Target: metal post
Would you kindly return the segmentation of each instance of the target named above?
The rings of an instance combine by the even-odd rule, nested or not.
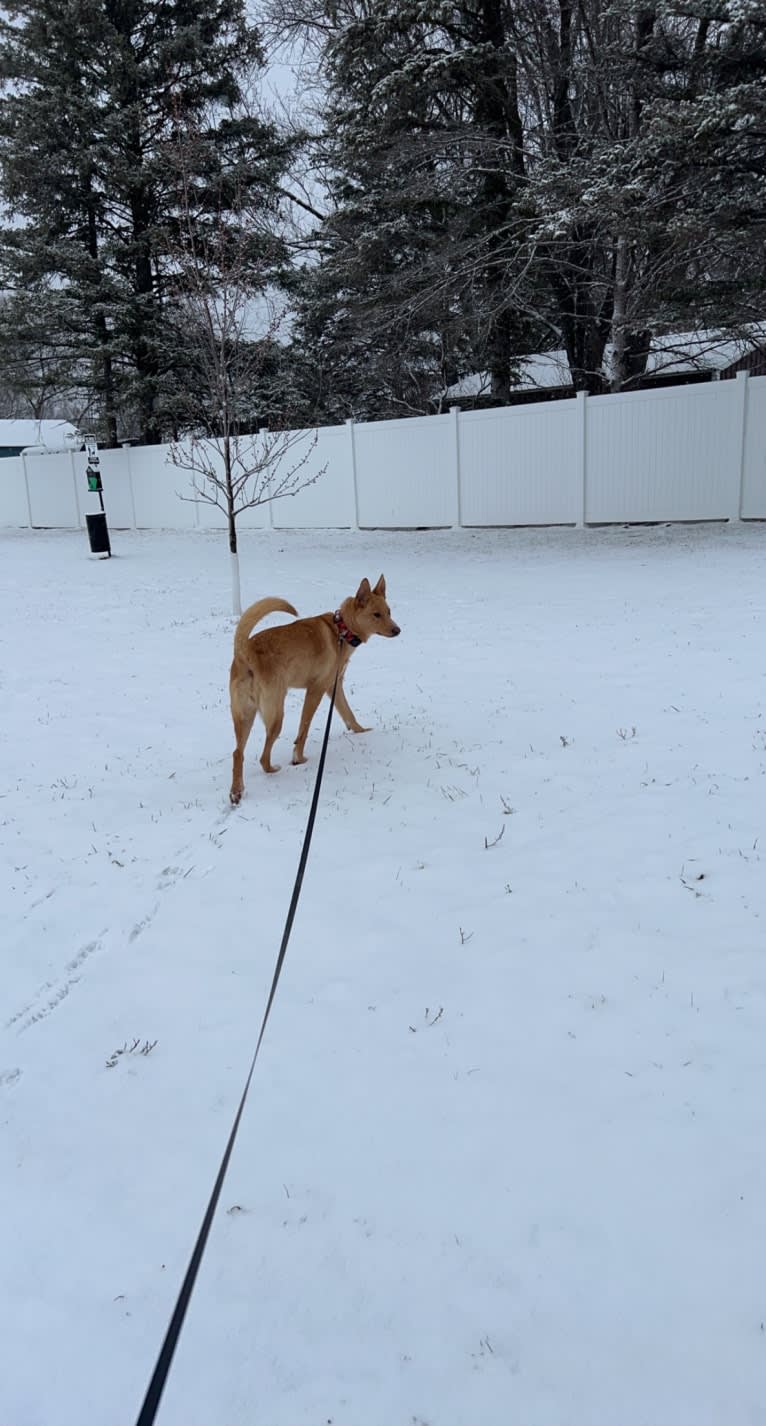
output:
[[[85,514],[91,552],[107,558],[111,558],[111,549],[103,497],[103,491],[97,442],[94,437],[86,436],[85,441],[87,456],[86,477],[89,492],[98,494],[100,505],[100,516]]]

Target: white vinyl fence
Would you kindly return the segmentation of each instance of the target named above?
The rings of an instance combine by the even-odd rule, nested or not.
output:
[[[653,391],[566,400],[474,412],[319,428],[302,474],[324,473],[295,495],[242,514],[243,528],[416,528],[565,525],[766,518],[766,376],[751,378],[742,373],[737,379]],[[168,463],[168,446],[101,451],[105,506],[111,528],[186,529],[223,527],[224,517],[214,507],[193,497],[190,474]],[[87,510],[99,509],[96,495],[87,494],[84,453],[0,458],[0,526],[79,528]],[[285,457],[288,466],[300,458],[300,444]]]

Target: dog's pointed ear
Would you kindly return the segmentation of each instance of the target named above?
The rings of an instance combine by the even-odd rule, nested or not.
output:
[[[384,575],[382,573],[373,591],[374,594],[380,596],[385,597],[386,593],[386,583]]]
[[[361,582],[355,597],[355,601],[357,605],[362,607],[366,605],[371,595],[371,589],[368,579],[364,578]]]

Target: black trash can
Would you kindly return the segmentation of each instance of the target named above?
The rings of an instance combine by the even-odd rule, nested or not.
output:
[[[104,512],[86,513],[86,521],[91,553],[100,555],[111,556],[111,551],[106,516]]]

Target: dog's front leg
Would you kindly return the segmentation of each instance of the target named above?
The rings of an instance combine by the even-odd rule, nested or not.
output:
[[[304,753],[304,749],[311,722],[315,714],[324,693],[323,688],[312,685],[307,689],[304,701],[298,732],[294,746],[292,761],[294,765],[299,765],[307,761]]]
[[[370,727],[364,727],[359,724],[348,703],[342,685],[339,684],[336,694],[335,706],[347,729],[351,732],[357,734],[370,731]]]

